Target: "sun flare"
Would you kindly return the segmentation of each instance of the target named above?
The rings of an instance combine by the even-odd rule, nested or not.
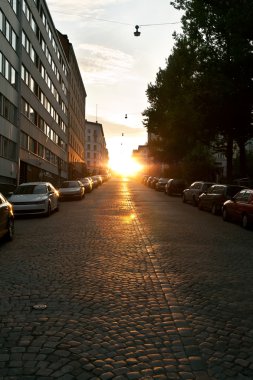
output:
[[[131,157],[116,157],[118,158],[110,159],[110,167],[115,173],[124,177],[133,176],[137,175],[142,169],[142,165],[140,164],[135,160]]]

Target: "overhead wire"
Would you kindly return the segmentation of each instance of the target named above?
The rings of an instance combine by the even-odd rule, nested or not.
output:
[[[84,18],[93,20],[98,21],[113,23],[123,25],[131,26],[135,26],[136,25],[132,23],[132,24],[115,20],[110,20],[102,18],[94,17],[88,15],[82,16],[76,13],[77,14],[72,14],[68,12],[65,12],[61,10],[62,11],[55,11],[55,13],[63,14],[67,14],[71,16],[73,16],[84,17]],[[178,24],[181,22],[164,22],[160,23],[142,24],[137,24],[142,27],[151,26],[156,26],[169,25]]]

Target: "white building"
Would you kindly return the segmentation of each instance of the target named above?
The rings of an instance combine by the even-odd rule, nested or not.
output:
[[[106,147],[106,143],[104,135],[103,128],[102,124],[95,122],[91,122],[86,120],[85,135],[85,144],[86,160],[88,171],[91,175],[96,174],[101,174],[107,170],[108,164],[108,152]]]

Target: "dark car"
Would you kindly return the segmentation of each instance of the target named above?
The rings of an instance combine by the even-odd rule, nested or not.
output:
[[[233,198],[239,191],[244,189],[243,187],[235,185],[228,185],[216,184],[211,186],[208,190],[200,195],[199,198],[198,206],[200,210],[204,210],[211,211],[213,215],[214,214],[220,214],[221,212],[223,203],[228,200]]]
[[[169,179],[166,185],[165,186],[165,192],[166,194],[171,196],[174,195],[182,195],[183,191],[187,186],[186,181],[183,179]]]
[[[253,224],[253,189],[244,189],[237,193],[231,200],[227,200],[224,204],[222,208],[222,214],[224,222],[229,220],[241,223],[243,228],[247,228]]]
[[[13,208],[12,206],[4,196],[0,193],[0,237],[1,239],[5,238],[4,239],[9,241],[13,239],[14,233],[14,219]]]
[[[156,187],[156,184],[159,180],[159,178],[157,177],[153,177],[153,178],[150,182],[149,186],[153,189],[157,188]]]
[[[199,196],[204,192],[206,192],[208,188],[214,184],[213,182],[199,181],[194,181],[189,187],[184,189],[182,196],[182,199],[184,203],[188,202],[196,206],[197,205],[198,205],[199,200]]]
[[[170,178],[158,178],[160,179],[156,182],[155,186],[155,190],[158,191],[166,192],[165,191],[165,186],[167,183],[169,179]]]

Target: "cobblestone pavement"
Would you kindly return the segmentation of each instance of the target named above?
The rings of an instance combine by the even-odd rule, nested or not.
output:
[[[234,380],[253,379],[253,346],[252,291],[247,285],[238,292],[237,286],[242,287],[242,278],[252,283],[252,254],[249,248],[252,244],[252,231],[241,231],[240,227],[224,223],[225,232],[232,231],[233,238],[242,234],[246,248],[232,253],[227,247],[216,251],[216,245],[223,242],[224,236],[217,235],[202,243],[205,228],[182,230],[188,222],[186,207],[191,207],[149,189],[138,183],[111,180],[79,202],[62,202],[60,211],[49,218],[34,218],[17,220],[15,241],[0,246],[0,380],[107,379],[157,379]],[[207,224],[219,224],[221,220],[205,213],[199,213],[200,224],[207,217]],[[235,269],[240,266],[242,275],[238,275]],[[222,281],[226,281],[226,287],[222,286]],[[193,259],[192,247],[196,255]],[[243,300],[244,293],[247,305]]]

